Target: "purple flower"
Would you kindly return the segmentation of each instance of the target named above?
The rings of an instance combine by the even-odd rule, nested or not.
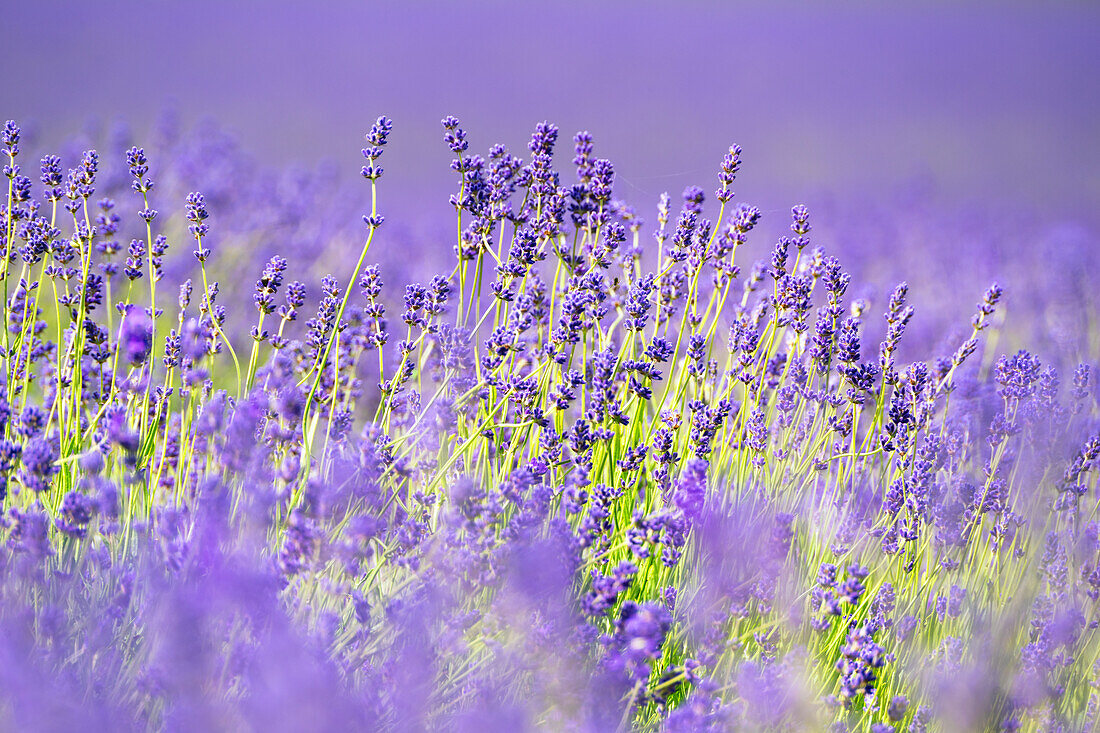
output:
[[[126,361],[133,365],[137,366],[144,363],[152,350],[153,324],[151,320],[143,311],[133,308],[124,317],[118,336],[120,353]]]
[[[907,698],[903,695],[896,695],[891,700],[887,709],[889,717],[891,721],[897,722],[903,719],[908,709],[909,704]]]
[[[662,647],[671,624],[671,616],[665,607],[658,603],[639,604],[632,601],[625,601],[616,622],[612,649],[605,663],[609,668],[622,671],[633,685],[644,685],[650,676],[652,663],[662,657]]]
[[[673,499],[676,505],[690,521],[695,522],[702,516],[706,493],[706,475],[709,463],[701,459],[689,459],[677,481]]]
[[[872,632],[863,627],[853,627],[847,637],[847,641],[841,651],[842,657],[835,666],[841,675],[840,699],[846,707],[850,705],[855,697],[859,695],[869,696],[873,694],[877,680],[877,670],[884,666],[887,658],[885,650],[874,641]]]
[[[618,598],[631,584],[638,570],[637,566],[628,561],[623,561],[616,566],[609,575],[601,575],[594,572],[592,576],[592,586],[585,598],[582,605],[586,615],[595,617],[602,616],[614,605]]]
[[[36,493],[43,492],[49,490],[52,477],[58,473],[60,468],[55,462],[58,457],[57,448],[53,441],[43,437],[33,437],[23,445],[21,456],[23,467],[19,474],[20,480],[25,487]]]
[[[91,521],[96,504],[91,498],[77,491],[69,491],[63,499],[56,522],[57,528],[62,532],[73,537],[80,538],[85,537],[87,525]]]

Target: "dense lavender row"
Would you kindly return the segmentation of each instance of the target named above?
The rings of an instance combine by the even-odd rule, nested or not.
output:
[[[117,146],[121,178],[90,149],[69,169],[54,155],[27,163],[15,122],[3,128],[7,193],[1,222],[5,316],[0,407],[4,543],[0,563],[0,719],[12,729],[267,729],[840,730],[1091,730],[1100,714],[1100,531],[1096,503],[1100,431],[1091,367],[1098,348],[1087,279],[1062,276],[1058,298],[1027,293],[1017,329],[995,283],[970,295],[977,309],[958,335],[922,335],[904,282],[877,298],[817,243],[807,208],[793,207],[788,232],[769,251],[747,244],[762,212],[733,197],[742,150],[732,145],[720,163],[717,189],[659,198],[654,225],[614,196],[614,165],[595,156],[590,135],[575,135],[572,183],[554,168],[557,127],[539,124],[522,158],[499,146],[475,156],[457,119],[442,120],[457,183],[446,270],[395,290],[387,267],[375,264],[386,227],[381,163],[393,125],[380,117],[368,134],[362,173],[370,193],[360,244],[350,253],[342,189],[315,176],[280,183],[230,166],[223,189],[183,193],[203,162],[240,160],[173,147],[162,179],[142,148]],[[1054,321],[1074,297],[1076,319],[1060,320],[1041,357],[1023,350],[1037,325]],[[247,266],[257,278],[250,303],[237,286]],[[287,259],[266,249],[285,237],[299,240]],[[335,271],[317,281],[300,274],[312,261]],[[741,271],[746,252],[771,253]]]

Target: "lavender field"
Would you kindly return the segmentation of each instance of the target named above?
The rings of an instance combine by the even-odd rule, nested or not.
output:
[[[0,244],[4,326],[0,344],[0,731],[1097,731],[1100,722],[1100,127],[1100,12],[1076,3],[903,7],[685,4],[682,14],[642,2],[552,6],[411,4],[399,10],[336,4],[326,9],[198,2],[185,13],[167,6],[12,7],[1,113]]]

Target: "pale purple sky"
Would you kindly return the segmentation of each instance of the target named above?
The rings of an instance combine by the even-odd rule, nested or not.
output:
[[[581,128],[595,134],[596,154],[616,161],[620,194],[648,209],[659,193],[696,182],[711,189],[718,161],[731,141],[743,145],[745,162],[737,190],[764,207],[781,208],[822,195],[873,196],[921,180],[952,200],[1021,207],[1096,222],[1100,199],[1100,9],[1090,3],[984,3],[979,5],[846,3],[826,8],[810,3],[643,2],[487,3],[205,2],[21,3],[4,8],[5,79],[0,88],[0,117],[38,122],[42,143],[54,143],[89,117],[129,120],[140,135],[170,99],[187,121],[211,116],[237,131],[245,147],[272,164],[334,159],[351,174],[358,169],[362,134],[381,112],[396,120],[385,181],[389,195],[408,204],[452,185],[438,120],[445,114],[458,115],[479,151],[499,140],[521,150],[535,123],[547,118],[562,127],[564,141]]]

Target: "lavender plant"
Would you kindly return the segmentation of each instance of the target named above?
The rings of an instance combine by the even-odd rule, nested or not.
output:
[[[713,206],[701,187],[659,198],[652,238],[636,210],[615,197],[615,169],[584,132],[575,135],[569,183],[554,165],[560,130],[542,122],[521,158],[500,144],[477,156],[457,118],[441,121],[455,176],[453,255],[444,272],[400,288],[375,260],[385,222],[382,162],[393,124],[381,116],[367,133],[362,174],[371,195],[357,252],[319,259],[333,274],[297,280],[302,252],[276,253],[247,244],[270,224],[229,196],[161,196],[156,165],[138,146],[122,153],[123,179],[105,183],[99,154],[88,149],[67,170],[58,156],[42,157],[35,186],[14,121],[3,127],[7,196],[0,223],[5,314],[1,386],[0,716],[10,728],[297,729],[837,730],[1092,729],[1100,706],[1100,528],[1096,498],[1100,428],[1087,344],[1078,362],[994,349],[1018,337],[998,311],[1005,291],[990,284],[958,340],[910,360],[927,343],[902,344],[917,315],[904,282],[880,302],[850,295],[852,276],[815,241],[807,207],[793,207],[788,233],[766,250],[748,244],[763,215],[733,195],[743,151],[732,145],[720,162]],[[251,304],[235,286],[247,255],[256,254]],[[239,252],[217,266],[220,248]]]

